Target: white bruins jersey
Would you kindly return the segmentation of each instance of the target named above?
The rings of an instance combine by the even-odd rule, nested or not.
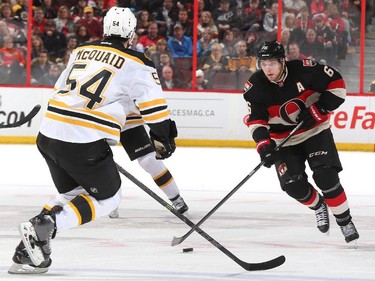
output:
[[[126,116],[134,113],[134,102],[145,124],[155,124],[169,119],[170,115],[157,73],[152,62],[141,53],[125,48],[118,41],[110,40],[103,40],[80,46],[74,50],[69,60],[67,67],[62,73],[55,85],[53,95],[49,102],[46,114],[40,128],[40,133],[48,137],[66,142],[81,143],[87,143],[102,139],[108,139],[111,144],[119,142],[120,133],[125,126]]]

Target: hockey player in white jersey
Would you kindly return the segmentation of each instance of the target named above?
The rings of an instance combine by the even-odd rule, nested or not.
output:
[[[144,126],[143,119],[136,107],[133,112],[128,115],[125,128],[120,136],[120,141],[131,161],[137,160],[139,164],[146,172],[150,174],[156,184],[166,195],[172,203],[176,210],[183,214],[189,209],[188,206],[180,195],[179,189],[172,175],[162,161],[163,157],[160,155],[155,153],[154,147],[150,141],[149,136]],[[116,209],[109,214],[110,219],[119,217],[118,209]],[[177,131],[172,130],[170,134],[177,138]]]
[[[116,144],[120,139],[120,134],[125,125],[127,115],[131,113],[131,108],[135,102],[144,121],[150,129],[150,137],[157,154],[164,158],[169,157],[175,150],[174,139],[176,128],[171,120],[167,104],[156,71],[151,61],[142,54],[126,48],[135,34],[136,18],[128,8],[111,7],[104,19],[104,39],[80,46],[74,50],[65,69],[55,85],[53,95],[49,102],[46,114],[41,124],[37,140],[37,146],[47,163],[58,194],[45,205],[42,212],[28,221],[19,225],[19,230],[22,240],[16,249],[13,259],[14,263],[8,273],[45,273],[51,264],[51,239],[60,231],[78,226],[92,221],[99,217],[105,216],[118,207],[121,200],[121,180],[115,164],[109,144]]]

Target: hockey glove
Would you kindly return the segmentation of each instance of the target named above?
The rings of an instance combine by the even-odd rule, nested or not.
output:
[[[156,154],[156,159],[161,160],[170,157],[175,150],[176,149],[175,140],[174,140],[177,136],[177,130],[176,125],[174,121],[170,121],[169,136],[168,138],[163,138],[156,136],[151,130],[150,133],[151,142],[155,150]]]
[[[261,160],[264,161],[265,161],[264,166],[268,168],[269,168],[274,164],[275,158],[275,153],[274,149],[276,146],[276,144],[274,140],[269,139],[265,139],[258,142],[256,147],[257,151],[260,155]]]
[[[318,103],[314,103],[308,107],[301,110],[300,114],[297,117],[296,121],[299,123],[302,121],[304,122],[302,126],[305,129],[313,127],[316,123],[322,121],[325,115],[329,113],[328,111],[321,107]]]

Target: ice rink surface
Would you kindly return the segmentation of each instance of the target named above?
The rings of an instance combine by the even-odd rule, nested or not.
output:
[[[346,191],[354,220],[360,234],[357,250],[347,245],[332,215],[330,235],[319,233],[316,227],[314,213],[296,202],[280,190],[274,169],[261,168],[217,211],[200,227],[239,258],[247,262],[261,262],[285,254],[286,263],[272,270],[258,272],[247,272],[198,234],[194,232],[183,244],[173,247],[169,246],[173,236],[183,236],[190,228],[142,190],[123,177],[123,200],[120,207],[120,219],[101,218],[81,227],[60,232],[52,242],[52,265],[48,273],[41,275],[11,275],[7,273],[15,247],[20,240],[16,226],[37,214],[45,202],[56,193],[46,165],[34,145],[0,145],[0,280],[151,280],[155,281],[242,280],[269,281],[360,281],[375,280],[375,153],[339,152],[344,169],[340,174],[341,181]],[[184,148],[178,147],[174,155],[165,162],[180,187],[181,194],[190,207],[189,214],[192,221],[197,222],[223,198],[260,163],[257,153],[252,149],[200,148]],[[134,162],[130,162],[121,147],[115,146],[113,150],[117,162],[164,199],[165,195],[158,189],[149,176]],[[182,253],[183,248],[194,247],[194,252]]]

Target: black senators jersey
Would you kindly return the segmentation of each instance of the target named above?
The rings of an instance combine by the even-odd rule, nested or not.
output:
[[[263,127],[267,128],[271,138],[278,143],[297,125],[296,119],[302,109],[318,101],[320,106],[329,111],[332,111],[339,107],[344,101],[346,96],[346,90],[345,83],[341,75],[334,69],[328,66],[319,64],[313,60],[305,59],[305,60],[286,61],[286,75],[281,83],[270,82],[262,71],[258,71],[252,75],[246,83],[244,89],[244,97],[247,103],[250,114],[247,121],[247,124],[255,141],[260,141],[254,137],[254,132],[259,128]],[[312,136],[330,127],[329,120],[330,114],[326,114],[324,118],[313,127],[306,130],[304,129],[299,130],[285,145],[294,145],[302,142]]]

